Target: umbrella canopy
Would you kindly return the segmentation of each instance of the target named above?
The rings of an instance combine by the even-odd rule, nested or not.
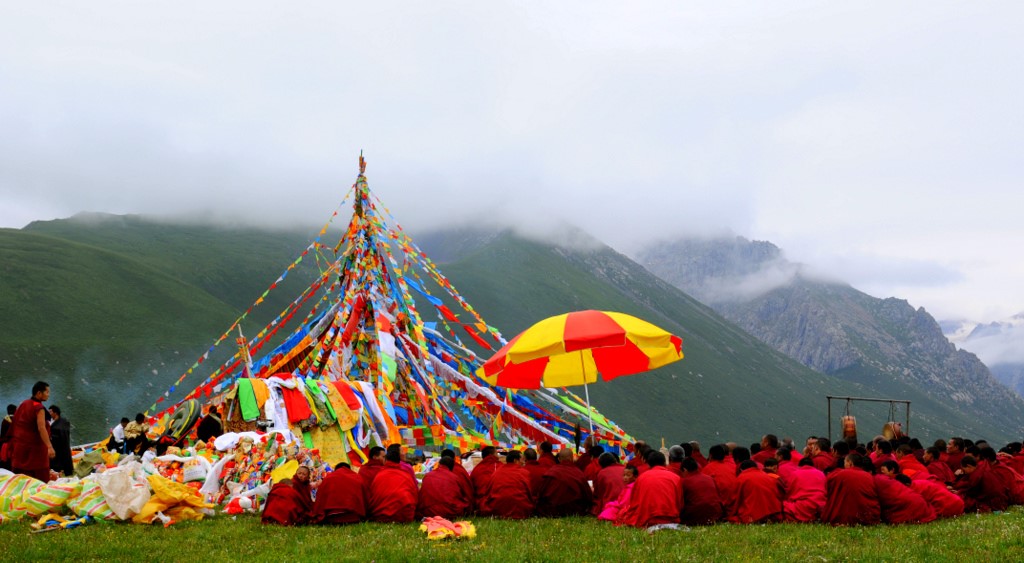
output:
[[[623,313],[588,310],[559,315],[542,320],[514,338],[478,369],[477,375],[492,384],[510,388],[527,389],[581,385],[596,382],[598,378],[608,380],[657,368],[683,358],[681,339],[648,322]]]

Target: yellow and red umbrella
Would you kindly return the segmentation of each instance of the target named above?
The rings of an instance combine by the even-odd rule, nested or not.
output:
[[[542,320],[515,337],[479,368],[476,374],[489,383],[503,387],[526,389],[561,387],[593,383],[599,378],[606,380],[650,370],[683,359],[681,338],[639,318],[622,313],[590,310],[559,315]]]

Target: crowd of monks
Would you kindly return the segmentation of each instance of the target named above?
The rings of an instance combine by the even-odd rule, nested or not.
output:
[[[811,437],[800,450],[790,441],[767,435],[747,449],[730,443],[712,446],[705,457],[696,441],[656,450],[639,441],[632,446],[633,456],[626,464],[599,445],[585,444],[585,452],[577,457],[569,447],[554,452],[550,443],[540,443],[539,450],[507,451],[501,459],[494,447],[483,447],[479,463],[468,472],[451,449],[443,451],[437,465],[418,483],[411,465],[403,461],[399,445],[370,449],[370,460],[357,471],[342,462],[321,481],[313,498],[307,468],[300,468],[292,479],[274,484],[267,498],[262,521],[280,524],[345,524],[363,521],[407,523],[434,516],[453,520],[474,514],[508,519],[591,515],[614,524],[646,528],[665,524],[706,525],[715,523],[820,522],[836,525],[854,525],[923,523],[971,512],[997,512],[1024,501],[1024,454],[1021,443],[1011,443],[997,452],[986,443],[955,437],[925,449],[917,440],[877,438],[866,444]]]

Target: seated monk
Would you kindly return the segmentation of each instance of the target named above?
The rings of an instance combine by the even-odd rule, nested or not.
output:
[[[454,471],[455,461],[450,457],[441,457],[437,466],[423,477],[416,511],[417,519],[436,516],[451,520],[467,515],[472,507],[473,492],[471,484],[467,481],[460,478]]]
[[[481,459],[473,469],[470,474],[471,479],[474,489],[474,495],[477,505],[477,510],[479,511],[490,480],[500,465],[500,461],[498,457],[496,448],[492,446],[487,446],[481,449]]]
[[[549,442],[545,441],[539,445],[540,453],[537,460],[539,464],[548,467],[555,465],[557,462],[553,452],[553,445]]]
[[[810,443],[810,456],[814,464],[818,469],[827,474],[836,467],[837,459],[831,454],[832,444],[828,438],[819,437]]]
[[[532,515],[535,505],[533,496],[530,488],[529,475],[520,463],[520,452],[512,450],[506,456],[506,463],[499,466],[487,483],[479,500],[480,508],[479,515],[510,519],[523,519],[528,518]]]
[[[684,447],[677,445],[672,445],[668,450],[668,469],[681,478],[683,475],[682,462],[686,457]]]
[[[961,467],[963,472],[954,484],[955,489],[965,501],[965,512],[978,512],[982,513],[1005,510],[1008,505],[1009,495],[1004,485],[997,475],[992,472],[985,461],[978,461],[973,455],[964,455],[961,459]]]
[[[928,502],[919,494],[911,488],[896,480],[895,476],[900,475],[899,464],[894,460],[884,460],[879,468],[880,474],[876,474],[874,478],[879,502],[882,522],[891,524],[924,523],[933,521],[936,517],[934,510]]]
[[[776,454],[779,447],[779,441],[778,437],[772,434],[763,435],[760,445],[760,449],[757,453],[752,455],[751,459],[756,462],[763,465],[767,459],[776,457]]]
[[[624,525],[642,528],[671,523],[678,523],[683,506],[682,485],[679,477],[667,469],[665,455],[658,451],[651,451],[647,456],[649,469],[639,475],[632,491],[629,505],[619,517],[619,521]]]
[[[461,460],[452,449],[445,449],[441,451],[441,457],[449,457],[453,459],[453,471],[459,479],[465,483],[465,484],[473,494],[473,495],[470,507],[471,509],[475,507],[475,493],[470,474],[461,463]]]
[[[826,475],[816,468],[811,457],[804,457],[797,463],[797,469],[793,471],[784,479],[783,483],[785,494],[783,505],[786,521],[795,522],[815,522],[820,518],[822,509],[826,502]]]
[[[1009,456],[999,456],[994,449],[986,445],[978,449],[977,455],[980,460],[987,462],[991,473],[996,476],[1007,493],[1007,502],[1008,506],[1020,504],[1024,501],[1024,481],[1018,473],[1006,462],[1001,460],[1010,460]]]
[[[688,526],[709,525],[721,520],[724,515],[724,507],[713,478],[700,472],[699,464],[692,456],[682,459],[681,466],[683,472],[681,483],[683,495],[682,509],[680,516],[680,523]]]
[[[555,466],[555,462],[549,465],[540,463],[536,451],[531,448],[527,448],[524,452],[525,463],[524,467],[530,475],[530,481],[532,493],[535,499],[539,491],[544,473],[551,467]]]
[[[900,469],[900,473],[904,474],[913,480],[928,479],[930,475],[927,469],[916,457],[911,446],[907,444],[902,444],[895,450],[895,457]]]
[[[745,460],[739,465],[740,473],[737,479],[737,499],[734,511],[729,517],[730,522],[747,523],[756,523],[776,521],[780,520],[783,511],[782,496],[778,479],[758,469],[757,463],[752,460]]]
[[[292,479],[285,479],[274,485],[268,494],[261,519],[263,524],[296,525],[305,523],[310,520],[313,504],[309,484],[310,471],[306,466],[300,466],[296,471]]]
[[[385,449],[378,446],[370,447],[369,454],[369,460],[360,467],[358,473],[364,484],[364,496],[369,497],[370,486],[377,473],[384,467]]]
[[[616,500],[624,487],[622,474],[625,469],[624,465],[620,464],[614,453],[604,452],[598,460],[601,469],[593,480],[593,496],[594,500],[592,514],[599,515],[607,503]]]
[[[536,504],[535,511],[536,515],[544,517],[560,517],[578,515],[585,515],[590,511],[593,501],[592,492],[583,472],[573,463],[573,453],[568,447],[558,452],[558,464],[547,469],[542,477],[541,484],[536,496]]]
[[[949,518],[962,515],[965,507],[963,499],[958,495],[949,490],[945,484],[933,479],[916,479],[910,481],[910,487],[917,492],[931,505],[938,518]],[[903,478],[897,475],[897,480],[908,479],[904,474]]]
[[[371,484],[368,502],[369,520],[378,522],[410,523],[414,521],[417,506],[418,494],[416,481],[401,464],[401,455],[398,449],[387,449],[385,456],[385,466],[376,474]]]
[[[586,467],[580,469],[583,471],[585,480],[590,481],[594,479],[601,468],[599,461],[600,456],[604,453],[604,448],[599,445],[595,445],[588,451],[592,456],[590,463]]]
[[[598,515],[598,519],[615,523],[617,525],[621,525],[620,516],[625,513],[625,509],[629,506],[632,490],[638,476],[638,472],[635,467],[623,466],[622,477],[622,488],[618,496],[613,500],[606,503]]]
[[[314,503],[312,521],[324,524],[349,524],[359,522],[366,518],[366,504],[363,481],[361,477],[351,469],[348,463],[340,462],[323,480],[317,490],[317,497]]]
[[[708,463],[702,468],[702,473],[713,478],[720,497],[725,507],[726,514],[731,514],[734,510],[737,490],[736,469],[734,465],[726,461],[731,458],[725,445],[719,444],[710,447]]]
[[[930,474],[942,483],[949,485],[955,481],[956,477],[954,473],[941,459],[942,451],[938,448],[933,446],[926,449],[923,455],[923,463]]]
[[[577,459],[573,462],[580,471],[585,471],[592,461],[596,460],[596,458],[600,456],[592,451],[594,447],[598,447],[594,438],[591,436],[584,440],[583,447],[583,453],[579,455]],[[600,449],[601,453],[603,453],[603,448]],[[559,463],[561,463],[560,458],[559,459]]]
[[[870,460],[859,454],[850,454],[844,459],[844,469],[836,469],[829,473],[826,480],[827,494],[826,502],[822,510],[822,522],[834,525],[872,525],[880,523],[881,515],[875,484],[870,470],[873,466]]]

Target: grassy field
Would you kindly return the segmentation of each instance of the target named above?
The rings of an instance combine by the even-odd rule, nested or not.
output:
[[[888,527],[850,528],[788,524],[755,526],[725,525],[649,534],[641,530],[616,528],[592,519],[533,519],[525,521],[502,521],[474,517],[478,537],[459,541],[428,541],[415,525],[360,524],[355,526],[326,528],[285,528],[261,525],[256,516],[217,517],[199,522],[185,522],[169,527],[109,523],[32,535],[27,523],[0,525],[0,561],[74,560],[79,561],[325,561],[338,560],[369,561],[481,560],[504,561],[654,561],[677,560],[724,561],[768,560],[773,561],[1018,561],[1024,559],[1024,509],[1019,507],[1007,513],[982,516],[972,515],[925,525]]]

